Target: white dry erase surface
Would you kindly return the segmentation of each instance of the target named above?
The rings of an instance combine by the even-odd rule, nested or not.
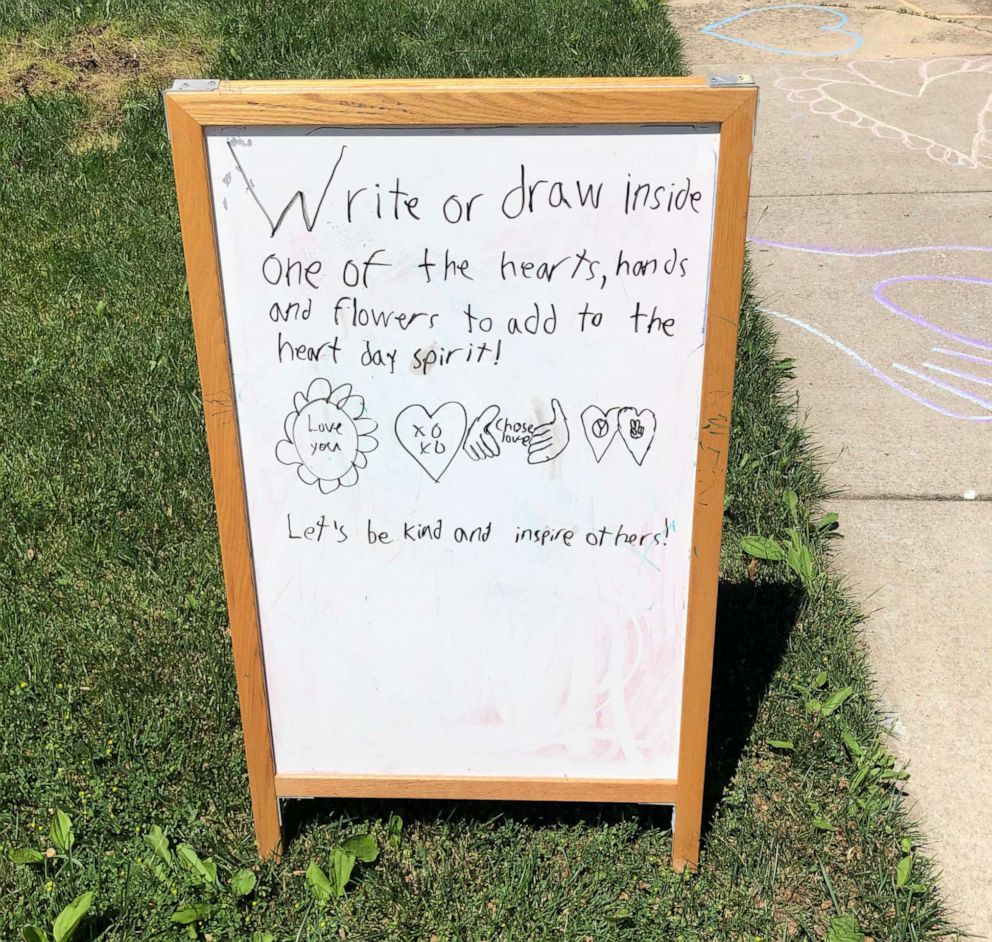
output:
[[[457,129],[211,128],[206,133],[275,759],[278,773],[676,778],[698,429],[719,136],[717,127],[626,127]]]

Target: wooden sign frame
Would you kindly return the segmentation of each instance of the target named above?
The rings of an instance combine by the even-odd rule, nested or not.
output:
[[[749,170],[757,95],[754,85],[699,78],[593,78],[496,80],[252,82],[178,82],[165,95],[219,529],[255,829],[262,856],[282,852],[281,799],[295,797],[353,797],[636,802],[674,805],[673,867],[694,869],[698,865],[725,479],[749,189]],[[204,131],[211,126],[463,127],[467,126],[586,125],[719,125],[720,143],[703,372],[678,767],[676,780],[620,780],[563,778],[279,775],[274,758],[239,438]]]

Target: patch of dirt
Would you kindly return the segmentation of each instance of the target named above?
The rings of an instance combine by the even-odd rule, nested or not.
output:
[[[162,89],[175,78],[202,77],[205,66],[216,50],[216,43],[201,39],[167,41],[153,36],[127,37],[114,25],[94,24],[58,40],[31,34],[14,40],[0,40],[0,102],[26,96],[41,97],[62,93],[81,94],[88,103],[89,115],[73,144],[73,150],[80,152],[99,147],[114,149],[117,139],[113,127],[120,113],[120,103],[125,94],[138,89]]]

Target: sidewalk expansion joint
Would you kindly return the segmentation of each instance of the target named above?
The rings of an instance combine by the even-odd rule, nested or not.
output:
[[[963,504],[992,503],[992,494],[982,494],[966,497],[962,495],[933,493],[927,494],[901,494],[877,493],[866,494],[837,492],[832,496],[831,500],[848,501],[866,501],[933,502],[955,502]]]
[[[762,199],[781,199],[831,197],[899,196],[946,195],[976,195],[992,193],[992,189],[968,189],[964,190],[909,190],[887,191],[821,192],[791,193],[772,193],[766,194],[753,192],[749,195],[751,200]]]

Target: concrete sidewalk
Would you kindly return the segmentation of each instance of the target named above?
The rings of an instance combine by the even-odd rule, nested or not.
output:
[[[870,614],[865,634],[881,697],[892,718],[894,751],[910,764],[908,791],[944,876],[944,892],[962,928],[992,939],[992,893],[986,873],[992,838],[992,618],[992,7],[992,0],[923,0],[927,4],[851,2],[839,7],[722,0],[671,0],[669,7],[695,74],[749,73],[761,87],[749,230],[758,293],[780,329],[782,352],[795,358],[800,399],[828,466],[828,483],[843,494],[829,506],[841,514],[838,559]]]

